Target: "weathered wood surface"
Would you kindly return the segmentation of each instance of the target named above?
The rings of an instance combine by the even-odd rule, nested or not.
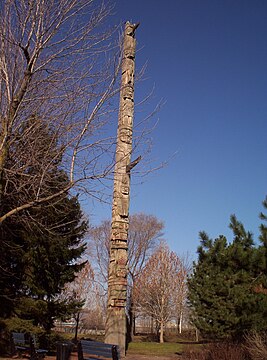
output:
[[[125,312],[127,291],[127,245],[129,221],[130,172],[131,166],[132,140],[133,125],[134,105],[134,83],[135,61],[135,50],[136,44],[135,35],[135,31],[138,25],[127,23],[125,27],[122,66],[122,72],[120,98],[120,104],[117,136],[116,159],[114,178],[114,184],[111,233],[110,246],[110,256],[108,286],[108,304],[105,337],[105,342],[119,345],[122,355],[125,355],[126,331],[126,316]]]

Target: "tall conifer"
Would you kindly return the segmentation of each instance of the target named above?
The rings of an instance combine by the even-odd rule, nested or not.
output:
[[[194,262],[193,272],[188,281],[189,291],[189,298],[193,313],[193,322],[203,335],[208,335],[209,337],[224,338],[230,337],[235,338],[239,338],[248,330],[267,330],[267,318],[266,259],[266,248],[264,248],[264,239],[266,239],[266,227],[261,226],[261,236],[263,245],[259,247],[254,246],[252,234],[246,231],[243,225],[232,214],[230,225],[234,235],[232,243],[228,243],[224,236],[220,236],[214,240],[210,239],[204,231],[200,233],[201,244],[198,249],[198,262]]]
[[[76,303],[60,300],[59,295],[67,282],[73,281],[76,272],[84,265],[80,259],[85,249],[83,238],[87,228],[87,222],[84,218],[77,197],[64,192],[55,204],[54,200],[44,208],[40,207],[33,207],[9,218],[1,225],[0,232],[1,247],[0,258],[2,270],[0,277],[0,301],[3,305],[0,309],[0,318],[5,319],[15,317],[25,320],[32,320],[33,324],[43,327],[47,331],[51,330],[55,318],[68,314]],[[3,199],[2,206],[7,209],[20,201],[19,197],[25,198],[33,192],[40,191],[50,195],[64,187],[68,180],[66,174],[61,168],[61,164],[58,158],[54,159],[54,152],[58,146],[54,132],[46,127],[40,120],[33,117],[22,131],[28,132],[37,126],[42,142],[33,138],[25,145],[25,154],[33,156],[32,160],[21,175],[25,177],[29,173],[41,177],[41,153],[49,151],[51,156],[50,160],[53,164],[51,176],[44,179],[42,189],[36,188],[34,184],[30,183],[19,192],[13,192],[14,188],[19,190],[20,182],[20,177],[15,178],[11,175],[6,179],[7,193],[11,195]],[[16,146],[10,150],[9,169],[16,167],[15,158],[11,153],[16,151]],[[34,149],[37,145],[39,147],[38,158],[34,158]]]

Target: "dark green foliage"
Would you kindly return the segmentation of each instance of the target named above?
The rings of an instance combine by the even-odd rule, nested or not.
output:
[[[260,226],[260,236],[259,238],[261,242],[262,246],[262,251],[265,252],[265,268],[267,268],[266,262],[267,258],[267,227],[263,222]],[[264,213],[260,213],[260,219],[264,221],[265,222],[267,221],[267,217]],[[266,209],[267,211],[267,196],[263,202],[264,209]]]
[[[20,300],[20,312],[26,318],[33,318],[35,325],[40,325],[48,331],[53,327],[53,319],[67,317],[71,315],[75,301],[60,300],[58,297],[67,282],[73,281],[77,272],[83,267],[83,263],[77,265],[77,262],[85,250],[85,246],[81,241],[87,227],[86,221],[80,221],[82,216],[78,202],[76,198],[69,198],[66,196],[50,208],[46,208],[45,214],[40,213],[38,216],[43,226],[32,224],[32,233],[23,233],[24,238],[27,248],[23,257],[24,275],[22,281],[22,292],[23,296]]]
[[[80,259],[85,249],[83,238],[87,228],[87,221],[83,219],[83,215],[77,197],[70,196],[66,191],[55,200],[48,201],[42,206],[32,207],[6,219],[0,226],[0,241],[1,245],[0,258],[1,269],[0,276],[0,316],[11,328],[14,324],[13,330],[21,331],[14,325],[19,324],[13,318],[21,319],[20,325],[25,321],[25,327],[30,326],[40,326],[48,332],[53,326],[54,318],[61,318],[70,316],[76,306],[81,306],[81,302],[61,299],[59,296],[66,283],[74,280],[76,274],[84,265]],[[64,172],[60,168],[60,161],[55,156],[57,146],[53,132],[41,125],[39,121],[35,121],[39,136],[37,143],[34,138],[25,145],[33,148],[33,152],[37,154],[30,164],[25,167],[23,176],[30,173],[32,181],[28,183],[24,182],[21,186],[21,192],[14,191],[20,188],[21,178],[7,178],[6,185],[7,191],[1,205],[1,211],[5,212],[32,198],[42,184],[41,196],[49,196],[66,186],[68,180]],[[50,152],[52,165],[48,177],[41,179],[42,163],[42,154],[45,150]],[[9,167],[16,166],[14,159],[10,156]],[[32,183],[35,178],[36,183]],[[31,130],[33,125],[31,121]]]
[[[23,243],[19,235],[20,227],[13,219],[7,219],[9,220],[0,225],[0,245],[1,243],[0,260],[1,267],[0,276],[0,318],[7,318],[13,313],[15,302],[16,297],[19,296],[19,290],[21,289],[23,270],[23,263],[22,259],[24,254]]]
[[[80,258],[85,249],[85,245],[81,243],[82,239],[87,228],[86,222],[81,220],[82,214],[78,203],[77,198],[69,198],[66,196],[52,206],[45,209],[45,214],[41,208],[36,215],[40,219],[38,224],[32,224],[31,233],[25,232],[22,234],[25,240],[27,247],[27,251],[24,255],[25,271],[24,283],[30,290],[32,295],[42,299],[45,295],[49,298],[50,294],[54,295],[60,293],[66,282],[74,280],[74,272],[78,272],[82,265],[76,265],[76,260]]]
[[[65,197],[45,211],[39,209],[34,215],[34,220],[39,219],[39,223],[31,222],[31,229],[22,227],[18,223],[16,232],[6,232],[9,247],[5,247],[0,257],[5,260],[5,272],[1,273],[0,288],[0,295],[1,301],[0,316],[7,319],[14,314],[25,320],[32,320],[34,325],[40,325],[49,332],[53,324],[53,319],[70,316],[73,310],[75,301],[60,300],[58,296],[66,283],[74,280],[75,274],[83,267],[83,263],[78,264],[79,260],[85,249],[82,238],[87,228],[87,221],[81,221],[82,214],[77,199]]]
[[[214,240],[210,239],[204,231],[200,233],[201,244],[198,249],[198,262],[194,263],[193,272],[188,281],[189,291],[189,299],[194,315],[193,322],[203,335],[208,335],[209,337],[222,338],[230,337],[235,338],[239,338],[247,331],[252,329],[259,330],[267,330],[267,303],[266,278],[266,247],[262,246],[256,247],[253,242],[252,234],[246,231],[243,225],[232,214],[230,224],[234,237],[232,243],[228,243],[224,236],[220,236]],[[266,229],[261,225],[261,236],[266,236]]]

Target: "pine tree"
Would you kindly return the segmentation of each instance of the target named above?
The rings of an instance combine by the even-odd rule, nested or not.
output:
[[[234,237],[233,241],[229,244],[224,236],[220,236],[214,240],[210,239],[205,232],[200,232],[201,244],[198,249],[198,262],[194,263],[193,272],[188,281],[189,291],[189,299],[194,315],[193,322],[203,335],[208,335],[209,337],[224,338],[229,337],[238,338],[244,334],[244,332],[252,329],[261,330],[267,328],[266,314],[267,297],[257,291],[258,287],[262,285],[261,278],[262,271],[265,265],[262,262],[263,257],[261,251],[254,245],[251,233],[246,231],[243,225],[237,220],[235,216],[231,216],[230,228],[232,229]]]
[[[44,214],[40,211],[41,224],[33,225],[31,234],[23,233],[23,238],[28,247],[23,257],[24,267],[24,275],[22,281],[22,296],[19,303],[20,311],[23,309],[22,317],[34,319],[34,325],[41,325],[48,333],[53,326],[54,319],[72,314],[76,302],[58,298],[66,283],[73,281],[77,272],[83,267],[84,263],[79,260],[85,249],[85,244],[81,242],[87,227],[86,221],[81,221],[82,215],[78,201],[76,197],[70,198],[66,196]],[[31,306],[28,306],[29,298],[31,299]],[[78,301],[76,305],[82,305]]]
[[[83,238],[87,228],[87,222],[83,216],[77,197],[71,196],[67,193],[62,193],[57,202],[52,202],[46,205],[45,209],[41,207],[33,207],[20,213],[20,216],[12,216],[1,225],[0,233],[2,249],[0,256],[2,270],[0,277],[0,299],[3,306],[0,310],[0,318],[5,319],[15,316],[25,320],[32,319],[34,325],[42,326],[48,333],[52,327],[54,319],[72,312],[74,307],[82,304],[60,300],[59,295],[67,282],[72,281],[83,264],[80,259],[85,249]],[[64,187],[68,180],[64,171],[60,168],[61,164],[58,158],[54,158],[54,152],[57,146],[56,137],[53,131],[42,125],[41,121],[31,118],[28,126],[21,130],[27,132],[38,126],[39,137],[37,141],[33,138],[25,144],[25,153],[32,153],[32,161],[28,163],[26,158],[27,165],[22,176],[26,177],[28,172],[41,179],[40,169],[42,158],[42,152],[50,151],[52,165],[50,176],[43,181],[43,186],[40,190],[32,182],[25,186],[25,181],[22,191],[15,193],[13,189],[19,189],[20,183],[20,177],[15,178],[11,176],[6,179],[7,195],[1,205],[6,210],[19,203],[21,198],[25,198],[33,192],[39,191],[48,195],[52,195],[59,189]],[[16,152],[16,147],[10,150],[9,168],[16,166],[12,152]],[[34,158],[34,149],[36,145],[42,148],[37,152],[40,159]]]
[[[265,224],[267,220],[267,216],[263,213],[261,211],[260,215],[260,219],[264,221],[265,223],[260,224],[260,232],[259,241],[260,239],[259,254],[258,265],[260,274],[257,288],[257,292],[263,295],[263,297],[267,298],[267,227]],[[267,307],[266,307],[263,312],[263,318],[267,319]],[[267,209],[267,196],[263,202],[263,205],[264,209]]]
[[[265,224],[261,224],[260,227],[260,240],[263,246],[267,249],[267,226]],[[260,215],[260,219],[266,222],[267,220],[267,216],[263,213],[261,211]],[[267,208],[267,196],[263,202],[263,205],[266,210]]]

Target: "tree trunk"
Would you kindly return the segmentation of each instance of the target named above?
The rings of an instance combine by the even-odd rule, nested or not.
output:
[[[78,312],[76,317],[76,321],[75,330],[74,342],[77,343],[78,336],[78,332],[80,319],[80,313]]]
[[[179,334],[183,333],[182,332],[182,318],[183,314],[181,310],[179,318],[179,325],[178,323],[179,329]]]
[[[154,334],[154,320],[152,316],[150,319],[150,333],[153,334]]]
[[[128,312],[129,318],[128,334],[127,338],[129,339],[129,342],[132,341],[135,334],[135,322],[134,305],[132,299],[130,299],[130,304]]]
[[[107,318],[105,332],[105,342],[119,345],[121,351],[121,355],[125,356],[126,340],[126,314],[125,310],[126,306],[127,286],[127,247],[129,219],[130,170],[137,162],[130,163],[131,159],[132,145],[132,133],[134,106],[134,80],[135,58],[135,49],[136,43],[134,35],[137,26],[127,22],[125,26],[121,84],[120,103],[117,138],[116,159],[114,178],[114,187],[113,198],[111,231],[108,288]]]
[[[3,131],[2,129],[3,134],[1,134],[0,139],[0,206],[2,203],[3,196],[4,186],[5,188],[4,169],[5,167],[8,154],[8,147],[7,140],[8,134],[7,132],[5,122],[3,125]],[[2,214],[1,208],[0,207],[0,217]]]
[[[164,323],[165,322],[161,321],[160,326],[160,343],[164,343]]]
[[[132,337],[136,335],[136,318],[135,313],[133,313],[132,326]]]
[[[199,342],[199,335],[198,330],[199,329],[195,328],[195,341],[198,342]]]

